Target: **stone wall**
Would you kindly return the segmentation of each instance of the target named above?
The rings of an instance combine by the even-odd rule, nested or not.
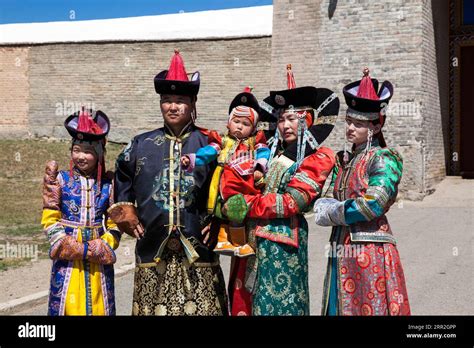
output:
[[[0,101],[1,105],[0,110],[0,133],[5,135],[14,134],[23,136],[27,135],[28,129],[28,112],[29,80],[28,71],[29,63],[28,59],[29,51],[29,47],[0,47]]]
[[[292,63],[297,86],[312,85],[334,89],[341,101],[340,116],[334,130],[326,144],[335,149],[342,149],[344,137],[344,115],[347,108],[343,99],[342,90],[344,85],[361,77],[363,67],[368,66],[374,79],[392,81],[395,90],[384,129],[384,134],[388,144],[400,151],[404,159],[404,174],[400,189],[410,191],[410,198],[420,198],[436,184],[445,174],[443,135],[441,121],[448,114],[441,115],[439,97],[447,91],[438,88],[437,61],[431,2],[422,0],[402,1],[383,0],[376,2],[365,0],[337,1],[321,0],[275,0],[272,45],[272,88],[278,89],[285,88],[286,79],[285,70],[286,63]],[[447,43],[447,37],[441,37],[441,43]],[[438,31],[448,29],[440,27]]]
[[[446,174],[446,164],[451,154],[447,153],[449,139],[448,124],[448,25],[447,2],[432,0],[383,0],[376,2],[365,0],[332,1],[328,0],[274,0],[272,37],[193,40],[166,42],[137,42],[69,43],[0,47],[0,89],[3,107],[0,112],[0,137],[23,136],[28,133],[32,136],[66,137],[62,123],[65,117],[85,104],[106,112],[112,120],[111,140],[125,142],[133,135],[163,125],[159,110],[159,97],[154,93],[153,78],[160,70],[168,67],[174,48],[179,48],[183,55],[188,73],[199,69],[202,78],[198,104],[198,124],[208,128],[225,130],[228,106],[233,97],[247,85],[252,85],[259,100],[267,95],[269,90],[286,88],[286,63],[292,63],[297,86],[312,85],[330,88],[338,94],[341,102],[340,116],[333,132],[325,144],[336,150],[343,149],[346,107],[341,93],[344,85],[361,77],[363,67],[369,66],[373,78],[392,81],[395,89],[384,130],[387,143],[398,150],[404,158],[404,175],[400,186],[408,198],[417,199],[432,191],[435,186]]]
[[[201,74],[201,87],[197,104],[199,125],[215,129],[224,129],[227,119],[228,107],[233,97],[247,85],[253,85],[256,96],[262,99],[270,88],[270,65],[271,37],[246,39],[202,40],[171,42],[99,43],[38,45],[21,48],[2,48],[14,52],[13,57],[22,52],[28,52],[22,74],[0,72],[1,88],[8,89],[8,76],[14,75],[17,80],[23,76],[24,81],[16,86],[13,93],[2,94],[8,97],[8,105],[19,104],[17,94],[22,95],[22,110],[17,112],[25,127],[35,136],[62,137],[67,135],[62,124],[66,116],[79,109],[82,104],[102,110],[111,118],[112,126],[110,139],[114,141],[126,141],[135,134],[162,126],[162,119],[159,110],[159,97],[154,90],[153,78],[160,70],[168,68],[174,48],[180,48],[188,73],[199,70]],[[9,57],[2,52],[1,61],[8,63]]]

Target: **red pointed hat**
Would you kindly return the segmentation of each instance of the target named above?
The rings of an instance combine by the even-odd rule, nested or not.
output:
[[[65,121],[64,125],[69,134],[75,139],[87,141],[97,141],[105,138],[110,130],[110,122],[106,114],[99,110],[95,111],[91,109],[85,109],[83,106],[81,110],[69,116]]]
[[[171,60],[170,66],[168,70],[164,70],[155,76],[154,83],[156,93],[161,94],[167,94],[184,95],[195,96],[198,94],[200,83],[200,76],[199,72],[194,72],[191,77],[191,79],[188,78],[188,75],[185,69],[184,62],[178,50],[175,50],[174,54]]]
[[[363,76],[361,80],[350,83],[343,88],[343,92],[347,106],[348,106],[347,115],[356,118],[363,120],[375,120],[380,118],[380,114],[387,106],[393,95],[393,85],[388,81],[384,81],[378,91],[378,80],[369,78],[369,69],[365,68],[363,71]]]

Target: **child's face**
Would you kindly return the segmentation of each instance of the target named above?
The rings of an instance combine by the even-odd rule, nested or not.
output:
[[[238,139],[244,139],[249,137],[252,133],[254,129],[253,125],[249,119],[250,118],[244,117],[234,116],[230,121],[228,125],[229,134],[233,136]]]
[[[98,161],[98,156],[93,146],[86,143],[80,144],[74,144],[71,153],[71,157],[75,166],[81,171],[86,174],[91,174],[96,168]]]

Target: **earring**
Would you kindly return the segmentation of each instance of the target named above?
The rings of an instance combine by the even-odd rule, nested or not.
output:
[[[374,133],[372,129],[368,129],[368,136],[367,141],[366,154],[369,150],[370,152],[373,136]]]
[[[347,131],[347,123],[345,123],[344,143],[343,156],[343,161],[345,166],[349,160],[349,155],[347,149],[347,141],[346,137]]]

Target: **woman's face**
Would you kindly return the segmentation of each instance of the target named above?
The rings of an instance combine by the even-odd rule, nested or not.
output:
[[[98,161],[98,156],[93,146],[89,144],[85,143],[75,144],[72,146],[71,157],[75,166],[82,172],[87,175],[92,173],[96,169]]]
[[[356,146],[367,142],[368,136],[368,130],[371,129],[376,135],[380,130],[380,124],[374,125],[369,121],[365,121],[356,119],[346,115],[346,139],[350,142],[355,144]]]
[[[298,115],[293,112],[283,112],[278,119],[278,128],[279,132],[283,138],[284,141],[288,144],[294,143],[297,139],[298,123]]]

